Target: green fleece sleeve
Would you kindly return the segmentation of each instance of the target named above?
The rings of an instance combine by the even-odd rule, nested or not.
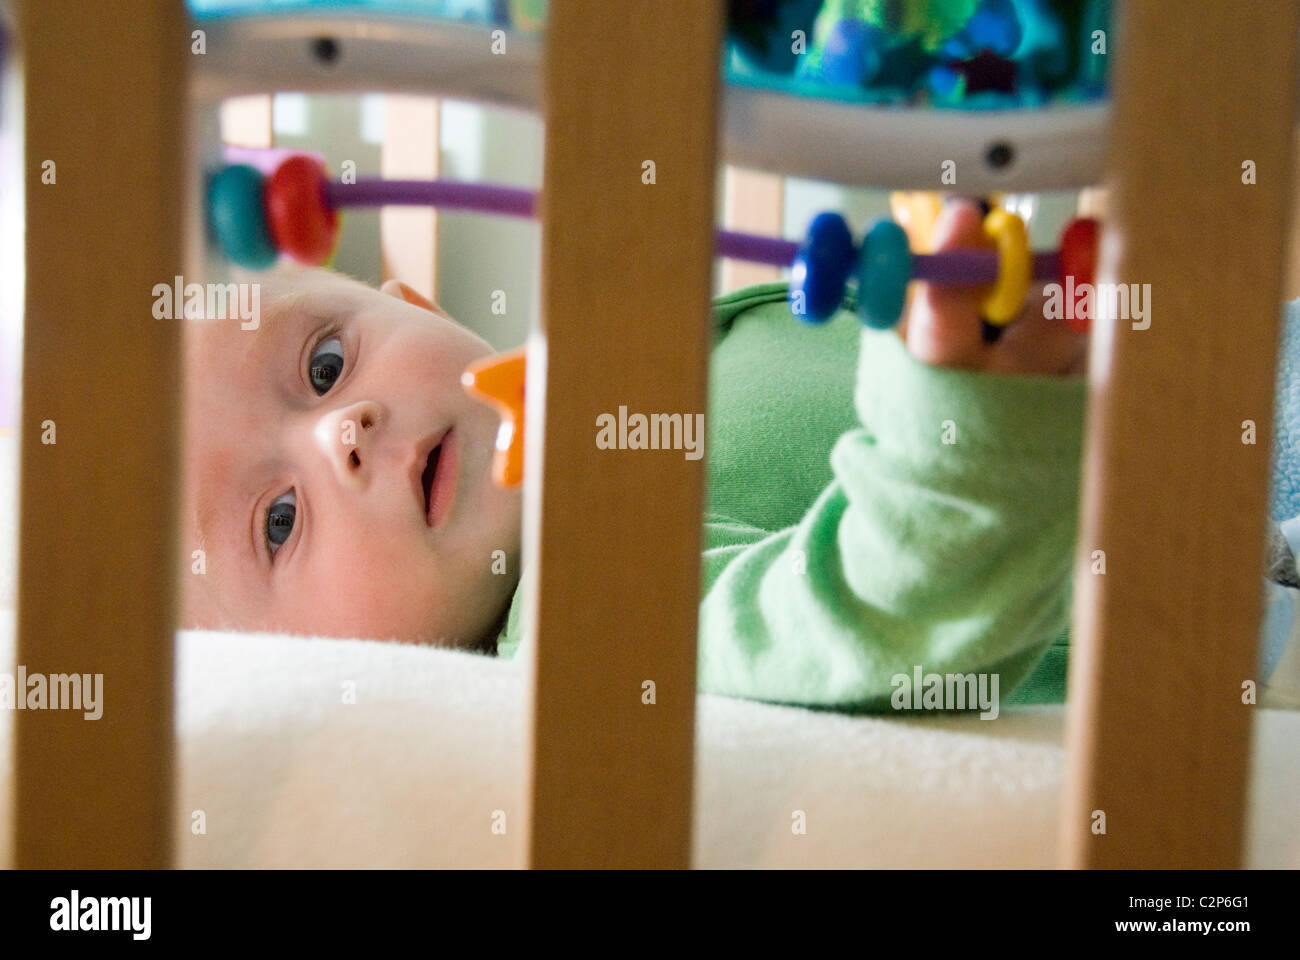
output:
[[[715,515],[706,518],[698,684],[700,692],[838,709],[888,710],[896,674],[997,673],[1003,699],[1028,676],[1069,621],[1086,387],[1083,378],[995,375],[927,366],[912,358],[896,333],[863,329],[854,398],[859,426],[841,435],[830,454],[834,479],[796,526],[771,532]]]

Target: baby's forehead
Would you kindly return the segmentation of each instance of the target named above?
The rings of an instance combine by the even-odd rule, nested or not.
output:
[[[187,365],[200,364],[215,351],[227,354],[237,354],[251,349],[257,339],[268,336],[271,332],[269,324],[261,323],[256,330],[242,330],[237,319],[225,320],[200,319],[187,321],[184,333],[185,342],[184,359]]]
[[[207,318],[187,321],[185,363],[190,367],[210,369],[215,355],[229,361],[261,362],[270,358],[276,345],[296,332],[309,326],[343,322],[361,307],[361,301],[355,290],[318,284],[294,289],[276,288],[270,298],[261,299],[260,308],[247,318],[237,317]]]
[[[239,320],[190,320],[185,328],[181,374],[187,434],[201,433],[217,412],[225,419],[237,415],[241,407],[247,408],[253,404],[259,391],[255,389],[265,376],[268,365],[276,362],[284,346],[276,342],[283,339],[288,318],[281,317],[250,330],[241,329]]]

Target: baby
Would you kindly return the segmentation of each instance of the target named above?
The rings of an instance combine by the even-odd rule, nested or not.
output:
[[[257,329],[245,331],[237,319],[191,322],[185,338],[186,404],[182,533],[185,556],[193,557],[193,574],[183,578],[182,603],[186,626],[335,636],[378,637],[491,650],[514,583],[492,573],[487,557],[502,549],[509,570],[517,570],[521,516],[520,493],[495,486],[490,471],[498,417],[460,386],[460,371],[492,348],[409,287],[391,280],[380,291],[327,272],[283,268],[259,277],[263,308]]]
[[[263,284],[260,328],[249,331],[230,319],[193,323],[186,337],[187,390],[183,554],[193,559],[193,574],[183,577],[183,618],[188,627],[273,631],[327,636],[388,638],[496,653],[517,586],[521,514],[520,492],[498,488],[490,477],[498,417],[461,388],[460,371],[491,351],[488,345],[407,286],[391,280],[378,291],[327,272],[282,268],[254,278]],[[1040,303],[1032,297],[1021,319],[997,338],[980,322],[979,304],[984,291],[916,285],[899,334],[914,367],[960,368],[971,381],[1012,379],[1027,374],[1078,381],[1086,353],[1084,340],[1058,321],[1044,319]],[[1062,628],[1071,549],[1065,533],[1051,543],[1056,580],[1041,591],[1045,617],[1030,609],[1021,621],[1033,621],[1032,650],[1018,672],[1023,677]],[[948,203],[935,230],[938,250],[986,245],[979,206],[960,199]],[[783,331],[807,339],[827,335],[796,324],[778,292],[766,298]],[[717,683],[718,691],[782,700],[819,698],[747,687],[739,680]],[[899,569],[928,564],[923,535],[916,538],[914,556],[878,564],[897,580]],[[854,425],[851,367],[836,402],[848,427]],[[991,667],[1004,658],[992,645],[976,644],[969,655]],[[1064,531],[1072,530],[1076,492],[1063,491]],[[830,447],[810,453],[830,479]],[[736,509],[721,523],[762,526]],[[726,445],[725,426],[713,421],[709,442]],[[957,640],[933,631],[936,649],[952,649]],[[1061,415],[1082,421],[1082,385],[1075,406]],[[832,349],[828,340],[805,339],[808,349]],[[1062,474],[1077,476],[1077,450]],[[508,576],[491,559],[502,550]],[[715,470],[710,487],[726,486]],[[706,553],[706,571],[720,566]]]

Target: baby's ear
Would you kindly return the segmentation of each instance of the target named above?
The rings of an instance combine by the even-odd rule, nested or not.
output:
[[[381,284],[380,292],[389,295],[426,310],[445,316],[445,312],[434,302],[424,296],[406,283],[396,279],[390,279]]]

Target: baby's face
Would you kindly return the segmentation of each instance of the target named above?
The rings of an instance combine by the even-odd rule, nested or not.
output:
[[[335,277],[315,277],[298,297],[264,311],[260,329],[244,331],[238,319],[189,322],[186,335],[185,502],[181,525],[186,559],[202,548],[205,573],[185,572],[182,593],[186,626],[262,630],[340,637],[386,638],[459,647],[489,645],[517,581],[520,528],[520,494],[496,487],[490,475],[498,415],[469,397],[460,385],[460,373],[470,362],[492,352],[490,346],[409,290],[390,282],[382,293]]]

